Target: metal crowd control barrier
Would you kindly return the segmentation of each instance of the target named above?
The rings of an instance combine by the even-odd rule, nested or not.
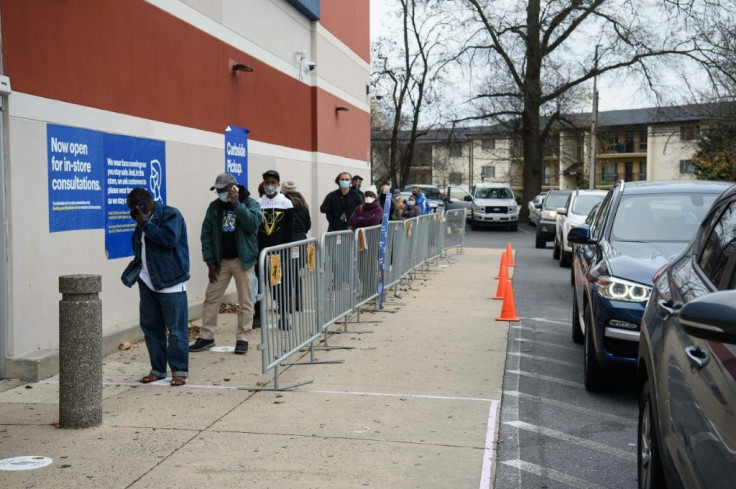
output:
[[[274,388],[254,387],[241,387],[247,390],[276,390],[292,388],[313,382],[307,381],[281,388],[278,382],[278,369],[284,360],[304,347],[312,343],[321,336],[319,273],[317,240],[314,238],[267,248],[261,251],[259,258],[259,293],[257,297],[261,320],[261,343],[257,346],[262,353],[262,372],[266,373],[269,369],[274,368]]]
[[[322,235],[319,242],[315,238],[263,249],[259,257],[259,293],[257,297],[261,320],[261,343],[257,347],[262,353],[262,372],[274,369],[274,388],[256,387],[240,387],[246,390],[276,390],[287,389],[310,383],[306,381],[284,387],[279,386],[278,375],[280,366],[325,363],[339,363],[343,360],[316,362],[313,353],[315,348],[344,348],[327,346],[328,328],[344,318],[344,332],[348,332],[348,315],[378,296],[379,267],[380,225],[355,231],[328,232]],[[384,269],[384,292],[425,264],[441,256],[447,249],[455,247],[461,252],[464,238],[465,215],[463,210],[447,211],[444,216],[432,214],[401,221],[389,222]],[[299,363],[285,363],[287,358],[308,345],[310,349],[310,361]],[[323,334],[324,340],[322,347],[315,347],[314,342]]]
[[[443,249],[446,257],[446,251],[452,248],[457,248],[457,254],[461,253],[464,245],[465,223],[466,214],[464,209],[456,209],[454,210],[450,210],[445,213],[445,219],[444,228],[445,226]]]

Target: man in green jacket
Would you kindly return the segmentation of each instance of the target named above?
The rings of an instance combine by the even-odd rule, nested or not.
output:
[[[215,346],[214,335],[216,331],[219,307],[231,278],[234,278],[238,295],[238,315],[235,350],[235,354],[246,354],[249,345],[245,337],[246,332],[251,329],[253,324],[254,302],[251,286],[251,278],[258,259],[258,246],[257,235],[262,222],[261,208],[257,201],[251,198],[248,190],[237,182],[231,174],[224,173],[217,176],[215,183],[210,189],[216,191],[218,198],[211,202],[206,212],[201,231],[201,242],[203,258],[209,269],[209,281],[205,295],[200,336],[189,348],[189,352],[200,352]]]

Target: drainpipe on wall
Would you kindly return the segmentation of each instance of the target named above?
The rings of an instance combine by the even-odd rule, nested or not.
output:
[[[8,277],[8,225],[6,192],[7,188],[6,179],[6,165],[9,160],[8,153],[8,128],[9,124],[8,95],[3,95],[0,99],[1,116],[0,123],[0,224],[2,228],[0,232],[0,378],[4,378],[6,374],[6,361],[8,354],[8,325],[9,315],[8,286],[9,282]],[[4,75],[2,52],[2,32],[0,28],[0,75]]]

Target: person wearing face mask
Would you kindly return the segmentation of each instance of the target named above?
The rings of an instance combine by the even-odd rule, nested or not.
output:
[[[422,213],[420,209],[417,205],[417,198],[413,193],[408,199],[403,215],[404,219],[407,219],[420,216]]]
[[[349,223],[349,229],[354,230],[361,228],[377,225],[381,223],[383,215],[383,210],[376,198],[377,190],[375,186],[371,185],[364,191],[365,199],[364,204],[359,205],[350,216]]]
[[[336,177],[335,182],[340,188],[327,194],[320,208],[320,212],[325,214],[329,224],[328,232],[333,231],[347,230],[350,217],[355,209],[363,203],[363,198],[359,192],[350,188],[351,182],[351,173],[343,172]]]
[[[362,193],[361,189],[363,178],[359,175],[355,175],[352,177],[351,184],[351,188],[357,191],[363,196],[364,196],[363,191]]]
[[[268,170],[262,174],[265,194],[258,200],[262,213],[262,223],[258,231],[258,248],[259,252],[268,247],[289,243],[293,241],[294,208],[293,204],[280,190],[280,174],[274,170]],[[255,308],[254,327],[260,327],[261,321],[259,308]]]
[[[245,333],[253,327],[254,303],[251,286],[251,281],[258,258],[257,233],[262,221],[261,209],[257,201],[250,197],[250,193],[243,185],[239,185],[233,175],[226,172],[217,176],[215,183],[210,189],[217,193],[217,198],[210,203],[206,212],[200,235],[203,258],[209,269],[208,276],[209,280],[205,294],[200,335],[189,348],[191,352],[200,352],[215,346],[214,336],[216,332],[219,308],[230,281],[234,279],[238,296],[235,354],[246,354],[248,347]]]
[[[422,215],[429,214],[430,210],[429,203],[424,194],[421,190],[421,188],[414,186],[411,190],[416,199],[416,207],[418,207]]]

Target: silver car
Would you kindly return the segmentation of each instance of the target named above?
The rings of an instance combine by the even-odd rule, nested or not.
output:
[[[547,194],[547,192],[544,192],[537,195],[533,200],[529,201],[528,206],[528,224],[535,227],[538,223],[539,215],[542,205],[544,198]]]

